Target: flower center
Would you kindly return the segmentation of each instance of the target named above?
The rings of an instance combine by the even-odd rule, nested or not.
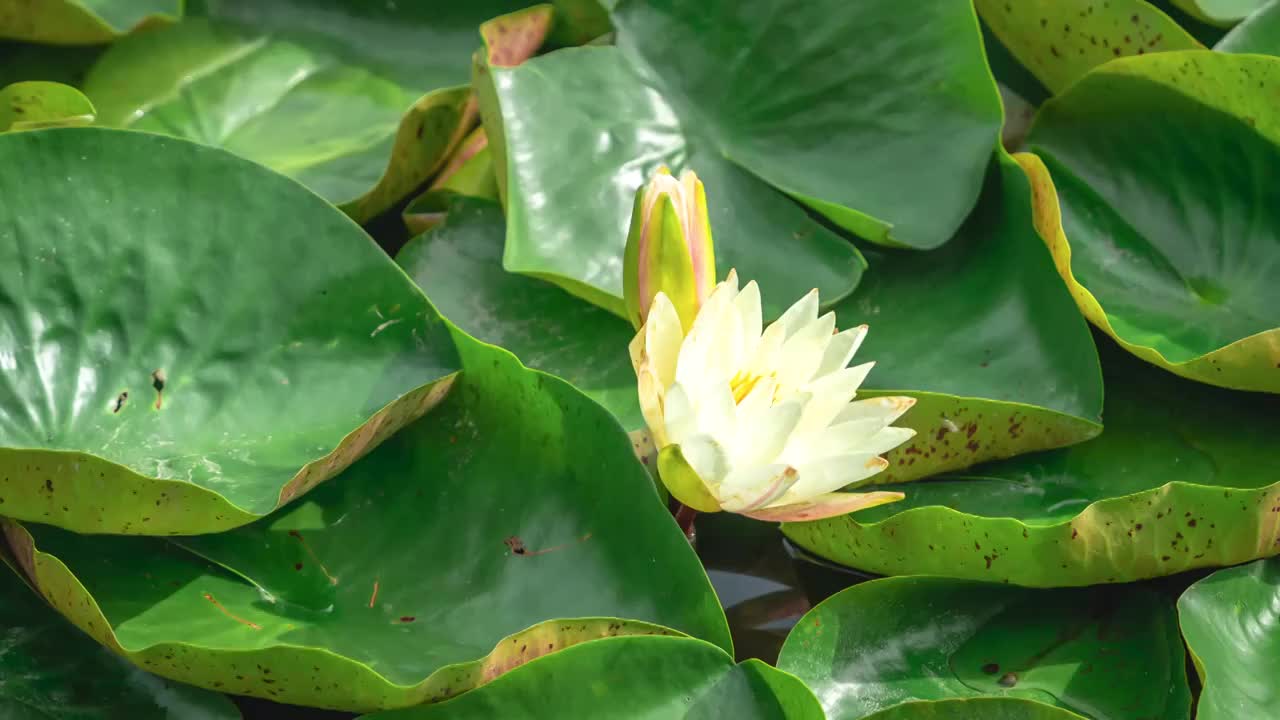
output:
[[[762,379],[767,376],[741,371],[739,371],[730,381],[730,387],[734,398],[735,404],[740,404],[752,391]]]

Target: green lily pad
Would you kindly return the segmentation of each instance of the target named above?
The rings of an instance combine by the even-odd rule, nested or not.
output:
[[[688,638],[654,637],[621,637],[588,642],[528,663],[484,687],[443,703],[368,715],[364,720],[431,720],[438,717],[458,720],[521,717],[600,718],[604,717],[763,720],[823,720],[822,710],[812,692],[794,677],[753,658],[735,666],[731,657],[714,645]]]
[[[102,124],[169,134],[228,149],[297,179],[362,222],[390,207],[431,177],[475,120],[466,86],[472,51],[481,44],[477,27],[488,19],[530,4],[523,0],[487,0],[465,3],[367,3],[354,0],[298,0],[264,3],[251,0],[209,2],[208,18],[192,19],[162,31],[133,36],[113,46],[90,72],[84,90],[98,107]],[[552,22],[550,5],[527,10],[541,19],[539,40]]]
[[[1232,565],[1280,552],[1280,457],[1271,449],[1280,430],[1280,397],[1218,389],[1157,371],[1107,342],[1102,356],[1107,388],[1105,432],[1095,439],[1066,449],[1028,455],[905,487],[906,500],[831,520],[782,526],[785,534],[804,548],[845,565],[880,574],[926,574],[1036,586],[1071,586],[1121,582],[1173,574],[1194,568]]]
[[[1178,600],[1179,619],[1184,637],[1202,682],[1196,716],[1198,720],[1233,720],[1237,718],[1266,717],[1272,714],[1280,699],[1274,680],[1280,661],[1280,639],[1274,632],[1277,610],[1280,605],[1280,559],[1273,558],[1219,571],[1193,584]]]
[[[1280,55],[1280,0],[1270,0],[1224,36],[1214,47],[1217,51],[1235,53],[1252,53],[1272,55]]]
[[[1171,18],[1144,0],[1111,0],[1105,3],[1085,0],[973,0],[978,13],[1003,43],[1053,93],[1061,92],[1093,68],[1116,58],[1172,50],[1203,49],[1203,45],[1183,29]]]
[[[15,575],[5,572],[0,584],[0,623],[4,628],[5,645],[1,663],[5,680],[0,689],[0,715],[10,718],[71,718],[87,720],[129,717],[139,720],[233,720],[241,715],[225,696],[168,681],[140,670],[84,636],[34,595]]]
[[[1268,0],[1169,0],[1177,7],[1193,17],[1205,22],[1220,26],[1230,26],[1247,17],[1265,4]]]
[[[508,273],[500,265],[506,225],[500,206],[477,198],[454,201],[443,225],[409,242],[395,259],[452,322],[479,339],[501,346],[518,356],[526,365],[564,378],[612,412],[626,430],[635,430],[645,426],[639,407],[635,376],[627,349],[635,333],[630,324],[539,279]]]
[[[53,605],[94,637],[150,671],[204,687],[299,704],[357,710],[399,707],[455,696],[523,662],[580,641],[620,634],[682,632],[731,648],[728,627],[708,579],[632,451],[628,437],[603,409],[559,379],[523,368],[511,354],[458,334],[464,370],[454,390],[431,416],[401,431],[334,481],[317,488],[303,501],[250,526],[224,533],[186,538],[181,545],[218,565],[156,538],[86,538],[43,525],[11,526],[8,537],[28,574]]]
[[[1273,178],[1280,170],[1280,112],[1271,97],[1280,85],[1280,58],[1190,51],[1119,60],[1090,72],[1078,85],[1043,106],[1027,142],[1044,163],[1024,159],[1037,182],[1037,221],[1083,314],[1137,356],[1187,378],[1231,388],[1280,393],[1280,285],[1271,281],[1280,271],[1280,198]]]
[[[1171,600],[1137,585],[1048,591],[934,577],[915,576],[880,579],[848,588],[817,605],[793,628],[779,656],[779,667],[799,676],[821,698],[830,719],[880,717],[877,713],[903,703],[977,697],[1018,698],[1056,705],[1096,720],[1185,720],[1190,717],[1191,697],[1186,675],[1185,656]]]
[[[917,436],[888,454],[891,466],[878,477],[880,483],[903,482],[997,458],[1072,444],[1098,435],[1103,389],[1097,355],[1089,331],[1060,282],[1032,224],[1031,193],[1024,173],[1004,155],[993,166],[978,207],[960,231],[944,248],[925,254],[894,250],[867,252],[871,268],[855,293],[834,308],[840,328],[866,323],[871,328],[858,356],[878,362],[859,395],[910,395],[919,401],[897,424],[917,429]]]
[[[998,96],[982,57],[980,36],[970,4],[956,0],[909,6],[880,0],[852,5],[832,0],[797,5],[780,14],[763,0],[716,2],[617,3],[613,10],[619,46],[561,50],[512,69],[479,65],[475,79],[510,219],[504,262],[508,270],[545,277],[621,315],[622,255],[635,190],[660,164],[697,171],[707,184],[719,264],[761,284],[769,316],[815,286],[829,302],[846,295],[858,281],[862,264],[854,251],[785,196],[795,196],[849,229],[877,241],[932,248],[947,240],[972,207],[1001,122]],[[920,196],[930,197],[930,213],[917,212]],[[920,59],[909,67],[899,61],[906,55]]]
[[[95,111],[91,101],[73,87],[55,82],[41,81],[26,81],[8,85],[0,89],[0,131],[25,130],[47,127],[84,125],[92,123]]]
[[[998,698],[981,697],[975,698],[903,703],[866,717],[867,720],[1084,720],[1081,715],[1040,702],[1011,698]]]
[[[50,523],[79,532],[162,535],[219,531],[255,520],[333,476],[401,427],[425,414],[446,391],[459,360],[444,324],[419,290],[350,219],[288,179],[220,150],[157,135],[89,127],[0,134],[0,194],[11,209],[0,226],[0,480],[0,506],[8,517]]]
[[[42,0],[38,3],[27,0],[0,0],[0,38],[9,38],[31,42],[64,45],[90,45],[108,42],[136,30],[166,25],[177,21],[183,15],[183,0]]]

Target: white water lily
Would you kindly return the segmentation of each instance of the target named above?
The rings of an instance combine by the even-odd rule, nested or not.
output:
[[[840,489],[866,482],[889,464],[881,455],[911,438],[914,430],[891,426],[915,401],[903,396],[853,400],[874,363],[847,367],[867,332],[866,325],[835,333],[835,314],[818,315],[818,291],[810,292],[763,330],[760,293],[755,281],[740,289],[734,271],[703,302],[687,333],[672,302],[662,292],[655,295],[645,323],[630,346],[643,414],[659,453],[659,472],[665,485],[680,502],[703,513],[724,510],[774,522],[820,519],[902,499],[901,492],[839,493]]]

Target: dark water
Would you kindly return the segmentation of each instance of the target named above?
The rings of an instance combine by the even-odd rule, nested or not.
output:
[[[699,516],[696,522],[696,547],[728,618],[738,660],[757,658],[773,664],[790,629],[813,604],[839,590],[871,577],[825,563],[788,544],[776,526],[725,513]],[[344,720],[353,714],[282,705],[257,699],[234,697],[247,720]]]

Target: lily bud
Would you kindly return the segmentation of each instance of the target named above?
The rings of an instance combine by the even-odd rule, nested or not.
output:
[[[686,170],[677,181],[666,167],[660,167],[650,182],[637,191],[625,252],[624,295],[628,316],[638,330],[646,320],[654,297],[661,291],[671,300],[686,332],[690,327],[701,305],[716,285],[714,250],[704,187],[693,172]]]

